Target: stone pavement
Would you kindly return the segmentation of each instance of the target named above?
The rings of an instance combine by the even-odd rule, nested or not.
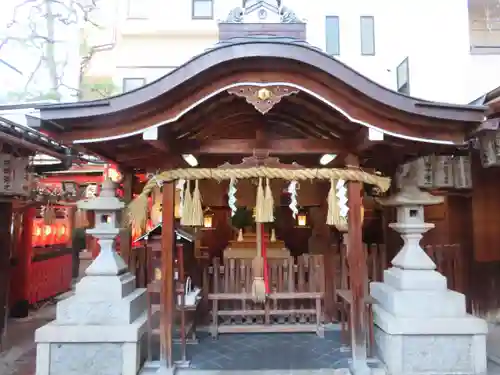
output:
[[[3,350],[0,354],[0,375],[27,375],[34,374],[35,367],[36,351],[34,340],[34,333],[36,329],[46,324],[55,318],[55,304],[49,304],[36,311],[31,313],[27,318],[21,319],[10,319],[7,328],[7,334],[4,340],[4,345]]]
[[[4,336],[0,350],[0,375],[34,375],[36,362],[36,347],[34,341],[34,332],[40,327],[55,319],[56,311],[55,301],[46,303],[39,309],[31,312],[27,318],[19,319],[10,319],[7,324],[6,335]],[[88,257],[83,254],[80,266],[80,278],[84,275],[84,271],[90,264]],[[69,297],[73,293],[70,291],[57,297],[56,301]]]
[[[46,304],[44,307],[30,314],[28,318],[22,319],[10,320],[7,329],[8,336],[0,353],[0,375],[35,375],[36,353],[36,349],[34,341],[34,333],[36,329],[42,326],[55,318],[55,304]],[[254,371],[250,370],[242,371],[233,369],[231,370],[201,369],[197,370],[181,369],[176,373],[179,375],[328,375],[346,375],[350,373],[344,368],[330,369],[306,369],[302,369],[284,370],[264,370]],[[491,333],[488,342],[488,351],[490,354],[494,352],[500,353],[500,324],[496,330],[491,328]],[[489,361],[488,366],[488,375],[500,375],[500,364]],[[81,269],[81,275],[83,275],[83,270],[91,263],[87,260],[82,260]],[[141,373],[145,375],[154,374],[155,371],[144,369]],[[66,298],[73,293],[69,292],[57,298],[59,299]],[[91,374],[81,374],[84,375],[93,375]]]
[[[7,344],[3,352],[0,353],[0,375],[35,375],[35,369],[36,350],[34,342],[34,333],[37,328],[45,324],[55,318],[55,305],[48,304],[39,310],[33,313],[27,318],[23,319],[11,320],[8,327],[8,337]],[[332,369],[310,370],[300,369],[292,370],[288,370],[241,371],[229,370],[231,371],[205,370],[181,370],[176,373],[179,375],[307,375],[345,375],[350,373],[344,369]],[[500,375],[500,365],[494,363],[490,361],[488,364],[488,375]],[[141,372],[145,375],[155,373],[146,371]],[[65,298],[72,293],[68,293],[61,298]]]

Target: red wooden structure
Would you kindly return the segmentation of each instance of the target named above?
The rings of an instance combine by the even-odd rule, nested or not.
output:
[[[56,217],[53,224],[44,223],[39,206],[25,206],[14,211],[14,218],[17,222],[17,232],[14,237],[15,245],[15,255],[16,263],[13,272],[9,302],[11,306],[26,300],[31,305],[50,298],[67,291],[71,288],[72,272],[71,237],[73,207],[55,206]]]

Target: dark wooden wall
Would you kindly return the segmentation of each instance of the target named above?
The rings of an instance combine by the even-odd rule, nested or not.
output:
[[[500,168],[482,168],[478,156],[472,159],[473,190],[472,195],[472,222],[473,236],[472,251],[465,255],[469,265],[469,272],[470,278],[468,294],[474,309],[482,314],[490,314],[495,315],[500,307]]]

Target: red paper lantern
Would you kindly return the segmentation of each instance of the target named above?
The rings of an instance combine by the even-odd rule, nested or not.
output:
[[[63,244],[69,241],[69,232],[67,227],[65,223],[64,222],[60,222],[56,224],[56,230],[57,228],[56,235],[56,242],[59,244]]]
[[[33,247],[42,246],[43,246],[43,238],[42,240],[43,234],[43,230],[41,221],[35,219],[33,222],[33,226],[32,243]]]
[[[44,226],[43,224],[42,243],[45,247],[46,246],[54,244],[55,237],[56,233],[56,230],[55,225],[51,225],[45,224]]]

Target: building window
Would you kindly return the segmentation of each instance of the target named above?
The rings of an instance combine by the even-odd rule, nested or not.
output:
[[[409,95],[410,93],[409,70],[409,60],[407,56],[399,65],[398,65],[396,73],[397,73],[397,91],[404,94]]]
[[[374,17],[370,16],[362,16],[360,19],[361,44],[361,55],[375,55],[375,46],[374,23]]]
[[[147,5],[144,0],[128,0],[127,3],[127,18],[130,19],[147,19],[148,17],[148,9]]]
[[[213,19],[213,0],[192,0],[192,18],[195,19]]]
[[[470,50],[472,54],[500,54],[500,8],[497,1],[491,2],[483,1],[475,2],[469,1],[469,22]]]
[[[329,55],[333,55],[335,56],[340,55],[340,39],[339,16],[326,16],[325,22],[326,44],[326,51]]]
[[[123,78],[122,86],[123,92],[126,92],[137,89],[145,85],[147,83],[146,82],[145,78]]]

